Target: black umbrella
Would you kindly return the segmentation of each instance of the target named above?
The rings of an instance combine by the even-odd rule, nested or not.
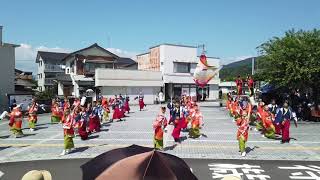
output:
[[[144,147],[136,145],[134,145],[124,148],[115,149],[102,154],[94,158],[88,162],[81,166],[83,173],[83,180],[103,179],[122,180],[128,179],[133,180],[143,179],[146,180],[156,179],[179,180],[197,180],[196,176],[190,171],[190,167],[181,159],[175,156],[157,151],[152,148]]]

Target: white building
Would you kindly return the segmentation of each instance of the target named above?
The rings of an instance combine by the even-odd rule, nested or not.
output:
[[[42,51],[38,51],[36,59],[36,63],[38,64],[38,72],[37,76],[38,82],[38,89],[39,91],[43,91],[56,88],[54,85],[56,79],[58,75],[64,74],[64,69],[61,67],[65,64],[62,61],[63,57],[64,59],[68,54],[68,53],[48,52]]]
[[[232,81],[229,81],[225,82],[220,82],[219,87],[221,89],[222,93],[226,94],[234,90],[236,90],[236,83]]]
[[[157,46],[151,47],[149,52],[143,54],[137,55],[138,67],[139,70],[160,71],[162,75],[164,86],[162,89],[165,93],[166,99],[169,99],[171,97],[180,96],[184,93],[188,95],[195,96],[202,96],[205,94],[208,100],[213,100],[218,99],[219,95],[219,84],[220,82],[219,75],[215,76],[208,84],[207,86],[203,88],[197,87],[193,79],[193,73],[199,60],[197,52],[197,47],[193,46],[178,45],[170,44],[162,44]],[[219,58],[212,57],[208,57],[208,64],[213,66],[220,67],[220,62]]]
[[[9,94],[13,94],[15,91],[15,48],[20,46],[18,45],[6,43],[3,43],[2,38],[2,26],[0,26],[0,63],[1,61],[0,70],[0,83],[1,81],[0,90],[0,112],[4,111],[2,110],[7,110],[8,106],[8,99],[7,95]]]
[[[161,72],[150,71],[146,71],[115,69],[98,68],[95,72],[95,85],[100,88],[101,94],[108,97],[112,97],[120,94],[129,96],[131,100],[129,104],[137,104],[139,101],[133,101],[134,98],[138,96],[141,91],[144,96],[144,100],[146,104],[153,104],[155,101],[157,96],[160,91],[162,86],[163,86],[163,82],[161,76]]]

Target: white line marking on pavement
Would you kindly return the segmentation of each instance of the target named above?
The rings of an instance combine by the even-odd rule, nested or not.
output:
[[[4,174],[1,170],[0,173],[0,179]]]
[[[6,154],[6,156],[1,158],[0,157],[0,161],[2,161],[6,159],[11,159],[9,158],[17,154],[21,153],[25,151],[34,148],[31,146],[27,146],[29,147],[25,147],[12,152],[13,153]],[[55,134],[55,135],[48,138],[42,139],[37,139],[41,141],[34,143],[37,144],[42,144],[46,142],[50,141],[55,138],[61,136],[61,134]],[[19,140],[15,138],[10,138],[8,139],[15,140]],[[28,140],[26,139],[20,139],[23,140]]]

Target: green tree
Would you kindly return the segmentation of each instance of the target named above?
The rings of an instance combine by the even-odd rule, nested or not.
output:
[[[315,29],[310,31],[305,31],[301,30],[299,31],[291,30],[286,32],[283,38],[275,37],[258,47],[259,50],[262,56],[259,62],[259,70],[257,76],[258,78],[266,81],[278,86],[287,87],[290,89],[298,88],[302,90],[312,89],[313,97],[317,98],[319,94],[320,82],[320,30]]]

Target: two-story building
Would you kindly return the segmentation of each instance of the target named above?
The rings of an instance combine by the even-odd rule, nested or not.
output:
[[[86,90],[91,89],[95,90],[96,89],[94,77],[95,69],[99,68],[120,69],[137,69],[138,66],[136,62],[130,58],[126,58],[120,57],[103,48],[96,43],[88,47],[69,53],[50,52],[38,51],[36,62],[38,65],[38,90],[43,91],[47,89],[54,89],[61,96],[71,96],[78,97],[86,91]]]
[[[0,64],[1,62],[0,71],[0,83],[1,81],[0,90],[0,112],[4,111],[2,110],[7,110],[8,106],[8,99],[7,95],[10,94],[14,93],[15,89],[15,48],[19,47],[19,45],[11,44],[7,43],[3,43],[2,38],[2,26],[0,26]]]
[[[42,92],[46,90],[55,88],[54,84],[56,79],[59,75],[64,74],[63,64],[62,59],[66,57],[69,54],[67,53],[52,52],[38,51],[36,59],[36,63],[38,64],[38,72],[37,76],[38,82],[38,90]]]
[[[58,88],[58,95],[70,96],[79,97],[84,94],[85,94],[88,89],[95,91],[101,91],[95,81],[95,75],[96,69],[130,69],[132,70],[137,69],[137,63],[130,58],[123,58],[118,56],[107,50],[95,43],[95,44],[71,53],[66,55],[62,60],[62,64],[65,64],[64,70],[64,74],[60,74],[57,78]],[[109,76],[109,74],[104,74],[104,76]]]
[[[196,86],[193,79],[193,74],[199,60],[198,53],[197,54],[198,49],[196,46],[192,46],[169,44],[162,44],[149,48],[149,52],[137,55],[138,67],[139,70],[158,71],[162,72],[162,77],[164,85],[163,90],[165,93],[166,99],[184,94],[192,96],[206,96],[208,100],[218,99],[219,93],[219,81],[220,83],[219,75],[215,76],[208,84],[206,87],[202,88]],[[220,64],[220,59],[215,57],[207,57],[209,65],[219,68]]]

